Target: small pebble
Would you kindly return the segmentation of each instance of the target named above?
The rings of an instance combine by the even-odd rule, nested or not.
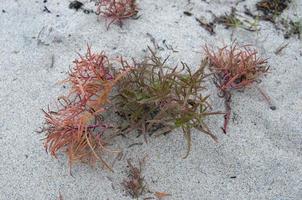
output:
[[[272,110],[276,110],[276,106],[270,106],[271,111]]]

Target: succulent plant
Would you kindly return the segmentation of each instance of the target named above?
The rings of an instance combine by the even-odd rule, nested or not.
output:
[[[167,133],[177,128],[181,128],[188,143],[188,151],[185,157],[188,155],[191,144],[191,130],[194,128],[199,130],[208,135],[216,141],[218,139],[211,132],[204,120],[209,116],[218,113],[211,111],[211,107],[208,101],[209,96],[202,94],[206,88],[204,83],[206,76],[204,70],[207,64],[204,60],[194,73],[186,63],[181,63],[181,67],[172,67],[167,64],[168,58],[164,59],[157,56],[154,51],[149,48],[150,54],[145,60],[139,63],[135,62],[128,74],[121,78],[117,86],[117,93],[114,98],[117,113],[125,120],[121,128],[121,132],[137,130],[144,135],[146,140],[146,134],[162,134]],[[124,61],[124,67],[129,68],[129,64]]]

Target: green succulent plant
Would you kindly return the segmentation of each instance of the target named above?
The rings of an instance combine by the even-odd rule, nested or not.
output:
[[[168,56],[165,60],[157,56],[154,51],[149,48],[150,56],[146,57],[143,61],[139,63],[135,62],[131,70],[121,79],[117,85],[117,93],[113,98],[116,107],[116,111],[124,120],[121,132],[137,130],[146,137],[147,133],[158,135],[167,133],[177,128],[181,128],[188,143],[188,149],[187,153],[184,157],[188,156],[191,145],[191,131],[193,128],[199,130],[208,135],[217,142],[216,136],[212,134],[205,121],[208,116],[218,114],[218,112],[213,112],[208,101],[209,96],[202,93],[206,90],[204,82],[207,76],[204,71],[208,63],[204,60],[194,73],[188,65],[182,62],[180,67],[172,67],[167,64]],[[123,62],[124,68],[129,68],[128,62]]]

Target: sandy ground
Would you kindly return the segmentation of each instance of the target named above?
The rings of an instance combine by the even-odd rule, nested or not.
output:
[[[213,36],[200,27],[193,17],[185,16],[182,11],[190,11],[197,17],[203,16],[210,20],[211,15],[205,11],[210,10],[221,15],[235,5],[235,1],[227,0],[215,0],[206,2],[198,0],[192,0],[190,5],[187,0],[140,0],[139,5],[141,17],[137,20],[127,20],[122,29],[113,24],[107,32],[104,19],[97,20],[95,15],[69,9],[67,0],[49,0],[45,3],[41,0],[1,0],[0,5],[0,174],[0,200],[19,199],[51,200],[58,199],[60,192],[64,199],[102,199],[107,200],[128,199],[120,184],[127,175],[126,158],[139,158],[149,155],[143,172],[150,191],[164,191],[173,195],[165,199],[179,200],[220,199],[240,200],[245,199],[302,200],[302,65],[302,41],[295,38],[284,41],[282,32],[276,31],[272,24],[267,22],[260,22],[261,31],[254,33],[239,29],[234,31],[225,29],[218,25],[216,29],[217,34]],[[162,48],[160,54],[164,55],[171,54],[175,60],[182,60],[193,66],[197,65],[202,57],[202,45],[207,43],[216,46],[229,43],[234,37],[241,43],[255,45],[263,55],[270,58],[271,72],[263,81],[260,86],[267,90],[277,107],[275,111],[270,110],[260,94],[254,89],[247,90],[243,93],[235,93],[232,105],[233,111],[229,134],[224,136],[220,129],[222,117],[215,117],[208,120],[213,131],[219,138],[219,143],[215,144],[206,136],[195,131],[193,135],[193,147],[190,155],[185,161],[181,158],[187,148],[181,132],[177,131],[165,137],[151,138],[147,144],[125,148],[125,158],[114,165],[115,173],[93,168],[80,164],[72,168],[73,176],[69,175],[66,159],[63,155],[58,161],[48,156],[42,145],[43,136],[35,133],[44,120],[41,109],[54,102],[56,97],[64,92],[62,86],[55,83],[64,78],[78,51],[84,53],[86,44],[91,44],[96,51],[105,50],[110,56],[123,55],[129,57],[143,57],[147,45],[153,46],[147,33],[151,34]],[[302,18],[302,2],[298,0],[281,16],[292,18]],[[223,109],[223,103],[216,95],[216,89],[212,86],[210,90],[216,110]],[[143,138],[131,138],[117,140],[119,146],[126,147],[135,142],[141,142]],[[285,42],[289,42],[288,47],[279,55],[274,54],[275,49]],[[163,46],[163,39],[179,51],[174,53]],[[245,5],[252,7],[254,0],[238,4],[239,11]],[[88,0],[82,1],[86,8],[94,8],[93,3]],[[43,12],[45,5],[51,13]]]

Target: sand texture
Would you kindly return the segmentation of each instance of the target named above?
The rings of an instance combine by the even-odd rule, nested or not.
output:
[[[0,200],[54,200],[59,198],[59,193],[65,200],[118,200],[131,199],[123,190],[121,183],[127,175],[126,159],[131,158],[136,159],[149,155],[143,171],[148,189],[173,194],[166,200],[246,200],[297,200],[302,199],[302,43],[296,36],[285,40],[282,31],[276,29],[271,22],[260,21],[261,31],[252,32],[241,29],[226,29],[221,25],[215,26],[216,35],[211,35],[197,23],[195,17],[211,18],[210,10],[219,15],[229,11],[236,1],[228,0],[203,1],[199,0],[172,0],[138,0],[140,18],[136,20],[126,20],[122,28],[114,24],[107,31],[105,18],[99,18],[94,14],[85,14],[82,10],[76,11],[69,8],[69,0],[49,0],[45,3],[41,0],[1,0],[0,5],[0,158]],[[43,135],[34,132],[42,125],[43,119],[42,109],[55,102],[57,96],[64,94],[65,89],[56,82],[65,78],[78,52],[85,53],[86,45],[90,44],[95,51],[105,51],[111,56],[123,55],[128,58],[142,58],[148,45],[153,47],[150,35],[159,46],[158,53],[163,56],[171,54],[171,62],[184,61],[194,68],[204,56],[202,46],[206,44],[220,47],[236,39],[241,44],[253,44],[263,56],[269,58],[270,72],[259,86],[265,89],[276,105],[277,110],[271,110],[255,88],[233,93],[232,115],[227,136],[223,134],[220,128],[223,123],[222,115],[208,119],[208,124],[220,141],[216,144],[204,134],[194,131],[192,149],[188,159],[181,159],[186,151],[186,143],[180,130],[162,137],[150,138],[148,144],[128,146],[137,142],[143,142],[143,138],[132,136],[117,139],[117,144],[124,149],[124,158],[114,164],[115,173],[81,164],[75,165],[70,176],[66,157],[62,154],[57,161],[46,153],[42,144]],[[302,19],[302,1],[296,0],[291,6],[281,14],[283,18]],[[217,91],[213,83],[209,81],[209,90],[215,110],[224,110],[224,101],[216,96]],[[255,0],[248,0],[238,4],[237,9],[243,14],[245,4],[255,12]],[[274,52],[279,46],[288,43],[287,47],[277,56]],[[94,3],[87,0],[83,0],[86,9],[94,9]],[[164,44],[164,39],[166,44],[171,45],[177,52],[168,49]],[[194,16],[184,16],[183,11],[190,11]],[[45,5],[50,12],[43,11]],[[147,193],[144,197],[154,196]]]

